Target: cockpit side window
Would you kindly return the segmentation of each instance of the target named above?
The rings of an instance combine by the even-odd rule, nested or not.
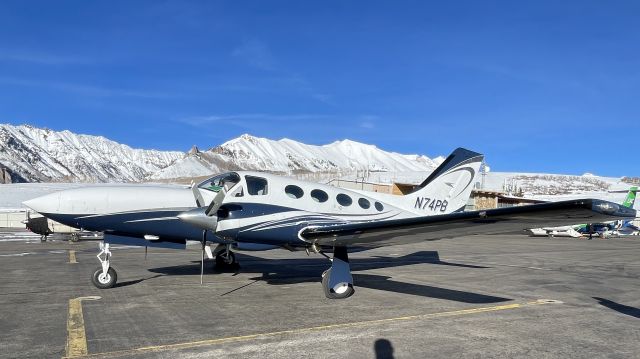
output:
[[[245,179],[247,187],[247,192],[251,195],[264,195],[268,194],[268,182],[265,178],[250,176],[245,176]]]
[[[214,192],[219,192],[223,187],[227,192],[236,185],[240,181],[240,177],[238,174],[231,172],[232,173],[227,173],[213,177],[199,184],[198,188]]]

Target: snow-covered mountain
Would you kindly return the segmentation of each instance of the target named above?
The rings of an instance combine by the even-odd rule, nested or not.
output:
[[[194,148],[182,159],[152,175],[150,179],[164,179],[200,176],[229,169],[264,170],[295,175],[316,174],[344,174],[369,171],[374,172],[431,171],[444,159],[440,157],[433,159],[420,155],[405,155],[381,150],[375,146],[348,140],[338,141],[322,146],[309,145],[288,139],[274,140],[256,137],[246,134],[207,151],[201,152]]]
[[[5,168],[14,182],[124,182],[139,181],[181,159],[186,155],[182,152],[175,152],[135,149],[99,136],[81,135],[66,131],[59,132],[25,125],[18,126],[0,125],[0,168]]]
[[[316,181],[324,181],[337,178],[378,183],[419,183],[444,159],[440,157],[432,159],[422,155],[408,155],[383,151],[375,146],[347,140],[338,141],[322,146],[309,145],[288,139],[274,140],[246,135],[241,136],[202,152],[195,147],[188,152],[162,151],[135,149],[99,136],[80,135],[67,131],[59,132],[27,126],[0,125],[0,179],[6,182],[10,178],[12,182],[141,182],[145,181],[183,183],[188,182],[195,177],[202,177],[225,171],[238,169],[268,171]],[[593,175],[573,176],[549,174],[490,172],[478,180],[482,189],[540,198],[562,195],[588,196],[611,191],[625,192],[631,183],[618,178],[597,177]]]
[[[59,132],[25,125],[20,126],[0,125],[0,169],[4,168],[9,174],[13,182],[111,182],[166,181],[205,176],[232,169],[259,170],[319,179],[323,179],[349,174],[384,171],[396,172],[403,171],[431,171],[442,161],[442,157],[433,159],[420,155],[407,155],[384,151],[374,146],[347,140],[339,141],[323,146],[308,145],[288,139],[274,140],[244,135],[206,151],[200,151],[195,147],[187,152],[176,152],[135,149],[99,136],[81,135],[66,131]]]

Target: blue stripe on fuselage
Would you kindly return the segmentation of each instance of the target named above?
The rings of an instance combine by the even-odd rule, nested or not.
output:
[[[44,216],[58,222],[66,225],[91,231],[115,232],[140,237],[146,235],[154,235],[168,239],[177,239],[200,240],[202,237],[202,230],[180,221],[176,216],[185,209],[168,209],[166,210],[142,211],[107,214],[82,215],[72,214],[51,214],[43,213]]]

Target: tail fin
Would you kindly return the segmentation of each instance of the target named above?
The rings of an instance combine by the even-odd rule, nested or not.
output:
[[[630,188],[628,193],[627,196],[622,204],[624,207],[633,208],[636,197],[636,193],[638,189],[636,186]]]
[[[414,212],[426,215],[444,214],[456,212],[463,210],[467,203],[479,172],[484,156],[478,153],[462,148],[458,148],[444,160],[440,166],[413,192],[404,196],[404,205]]]

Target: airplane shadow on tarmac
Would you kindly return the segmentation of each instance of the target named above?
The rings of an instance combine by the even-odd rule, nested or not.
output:
[[[158,274],[147,278],[143,278],[135,280],[133,280],[122,282],[117,282],[114,287],[122,287],[137,284],[147,280],[163,276],[160,274]]]
[[[249,278],[255,281],[261,281],[271,285],[284,285],[309,282],[319,282],[323,271],[329,267],[328,261],[317,258],[271,259],[265,259],[245,254],[236,253],[241,266],[238,271],[244,273],[260,273],[260,276]],[[359,287],[447,300],[469,303],[492,303],[508,301],[512,299],[425,285],[393,281],[392,277],[372,274],[363,274],[353,273],[354,284]],[[422,251],[399,257],[386,257],[378,256],[367,258],[354,258],[349,260],[353,272],[374,269],[396,267],[417,264],[433,264],[478,269],[491,268],[482,266],[455,263],[440,261],[438,251]],[[200,261],[193,261],[191,265],[151,268],[150,272],[168,275],[200,275]],[[211,271],[206,275],[211,275]]]
[[[640,308],[633,307],[624,305],[613,301],[598,297],[594,297],[592,298],[598,300],[598,304],[599,304],[613,310],[623,314],[637,318],[640,318]]]

